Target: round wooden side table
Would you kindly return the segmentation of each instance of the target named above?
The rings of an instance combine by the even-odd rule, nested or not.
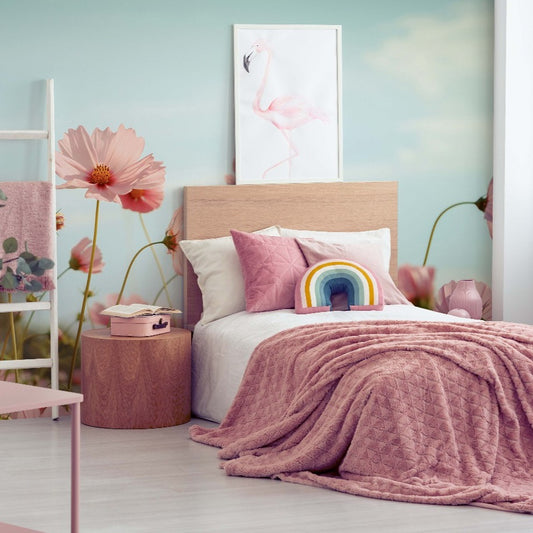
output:
[[[81,422],[86,425],[109,428],[133,429],[166,427],[182,424],[190,420],[191,414],[191,332],[184,329],[172,328],[170,332],[150,337],[134,337],[112,336],[108,328],[87,330],[82,334],[81,355],[82,392],[85,398],[81,410]]]

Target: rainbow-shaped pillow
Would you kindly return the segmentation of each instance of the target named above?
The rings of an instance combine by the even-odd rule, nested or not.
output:
[[[383,310],[383,293],[381,285],[372,272],[362,265],[348,260],[340,259],[329,259],[314,264],[307,269],[295,289],[295,313],[306,313],[321,312],[340,309],[338,305],[334,306],[333,301],[338,301],[340,295],[344,297],[345,304],[343,310]]]

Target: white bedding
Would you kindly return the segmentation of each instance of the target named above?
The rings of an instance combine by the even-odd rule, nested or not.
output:
[[[203,325],[197,325],[194,331],[192,347],[192,409],[195,416],[217,422],[223,419],[230,406],[237,391],[248,361],[255,347],[263,340],[283,330],[312,323],[378,320],[402,320],[452,322],[468,320],[423,309],[409,305],[388,305],[381,311],[341,311],[307,314],[296,314],[292,309],[255,313],[240,312]]]

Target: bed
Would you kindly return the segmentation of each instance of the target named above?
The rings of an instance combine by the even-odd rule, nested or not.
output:
[[[465,320],[414,307],[396,289],[397,184],[392,182],[250,185],[227,187],[186,187],[184,193],[184,240],[180,244],[188,260],[185,275],[185,322],[193,333],[193,414],[220,423],[218,428],[206,429],[197,424],[189,430],[193,440],[218,447],[227,475],[268,477],[382,499],[435,504],[469,504],[527,513],[533,512],[533,478],[529,462],[533,454],[533,332],[529,326]],[[345,294],[364,278],[367,282],[357,298],[334,306],[334,297]],[[326,312],[318,303],[327,288],[331,305]],[[340,294],[329,289],[342,279]],[[271,291],[272,280],[283,288]],[[332,261],[338,270],[328,274]]]

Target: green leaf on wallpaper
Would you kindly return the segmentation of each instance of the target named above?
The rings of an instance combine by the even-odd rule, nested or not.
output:
[[[5,274],[0,280],[0,287],[4,288],[5,289],[16,289],[18,285],[18,281],[13,272],[10,268],[8,268]]]
[[[43,257],[44,258],[40,258],[38,262],[40,268],[42,268],[44,270],[48,270],[53,268],[54,264],[55,263],[51,260]]]
[[[3,201],[7,200],[7,197],[4,192],[0,189],[0,200],[4,200]]]
[[[17,268],[16,273],[19,275],[28,275],[32,273],[32,271],[29,265],[23,258],[19,257],[17,261]]]
[[[34,279],[30,280],[25,279],[24,282],[24,289],[30,292],[38,292],[42,290],[42,285],[39,281]]]
[[[32,260],[28,261],[29,266],[31,269],[31,273],[37,276],[42,276],[45,272],[45,270],[49,270],[53,268],[54,262],[47,258],[41,258],[39,259],[35,258]]]
[[[25,251],[21,253],[20,256],[22,258],[27,262],[36,261],[37,259],[37,257],[33,254],[27,251]]]
[[[6,239],[5,239],[3,243],[3,248],[5,253],[12,253],[17,251],[18,247],[18,242],[15,237],[10,237]]]
[[[38,262],[33,262],[29,263],[31,270],[32,274],[36,276],[42,276],[44,273],[44,269],[40,268]]]

